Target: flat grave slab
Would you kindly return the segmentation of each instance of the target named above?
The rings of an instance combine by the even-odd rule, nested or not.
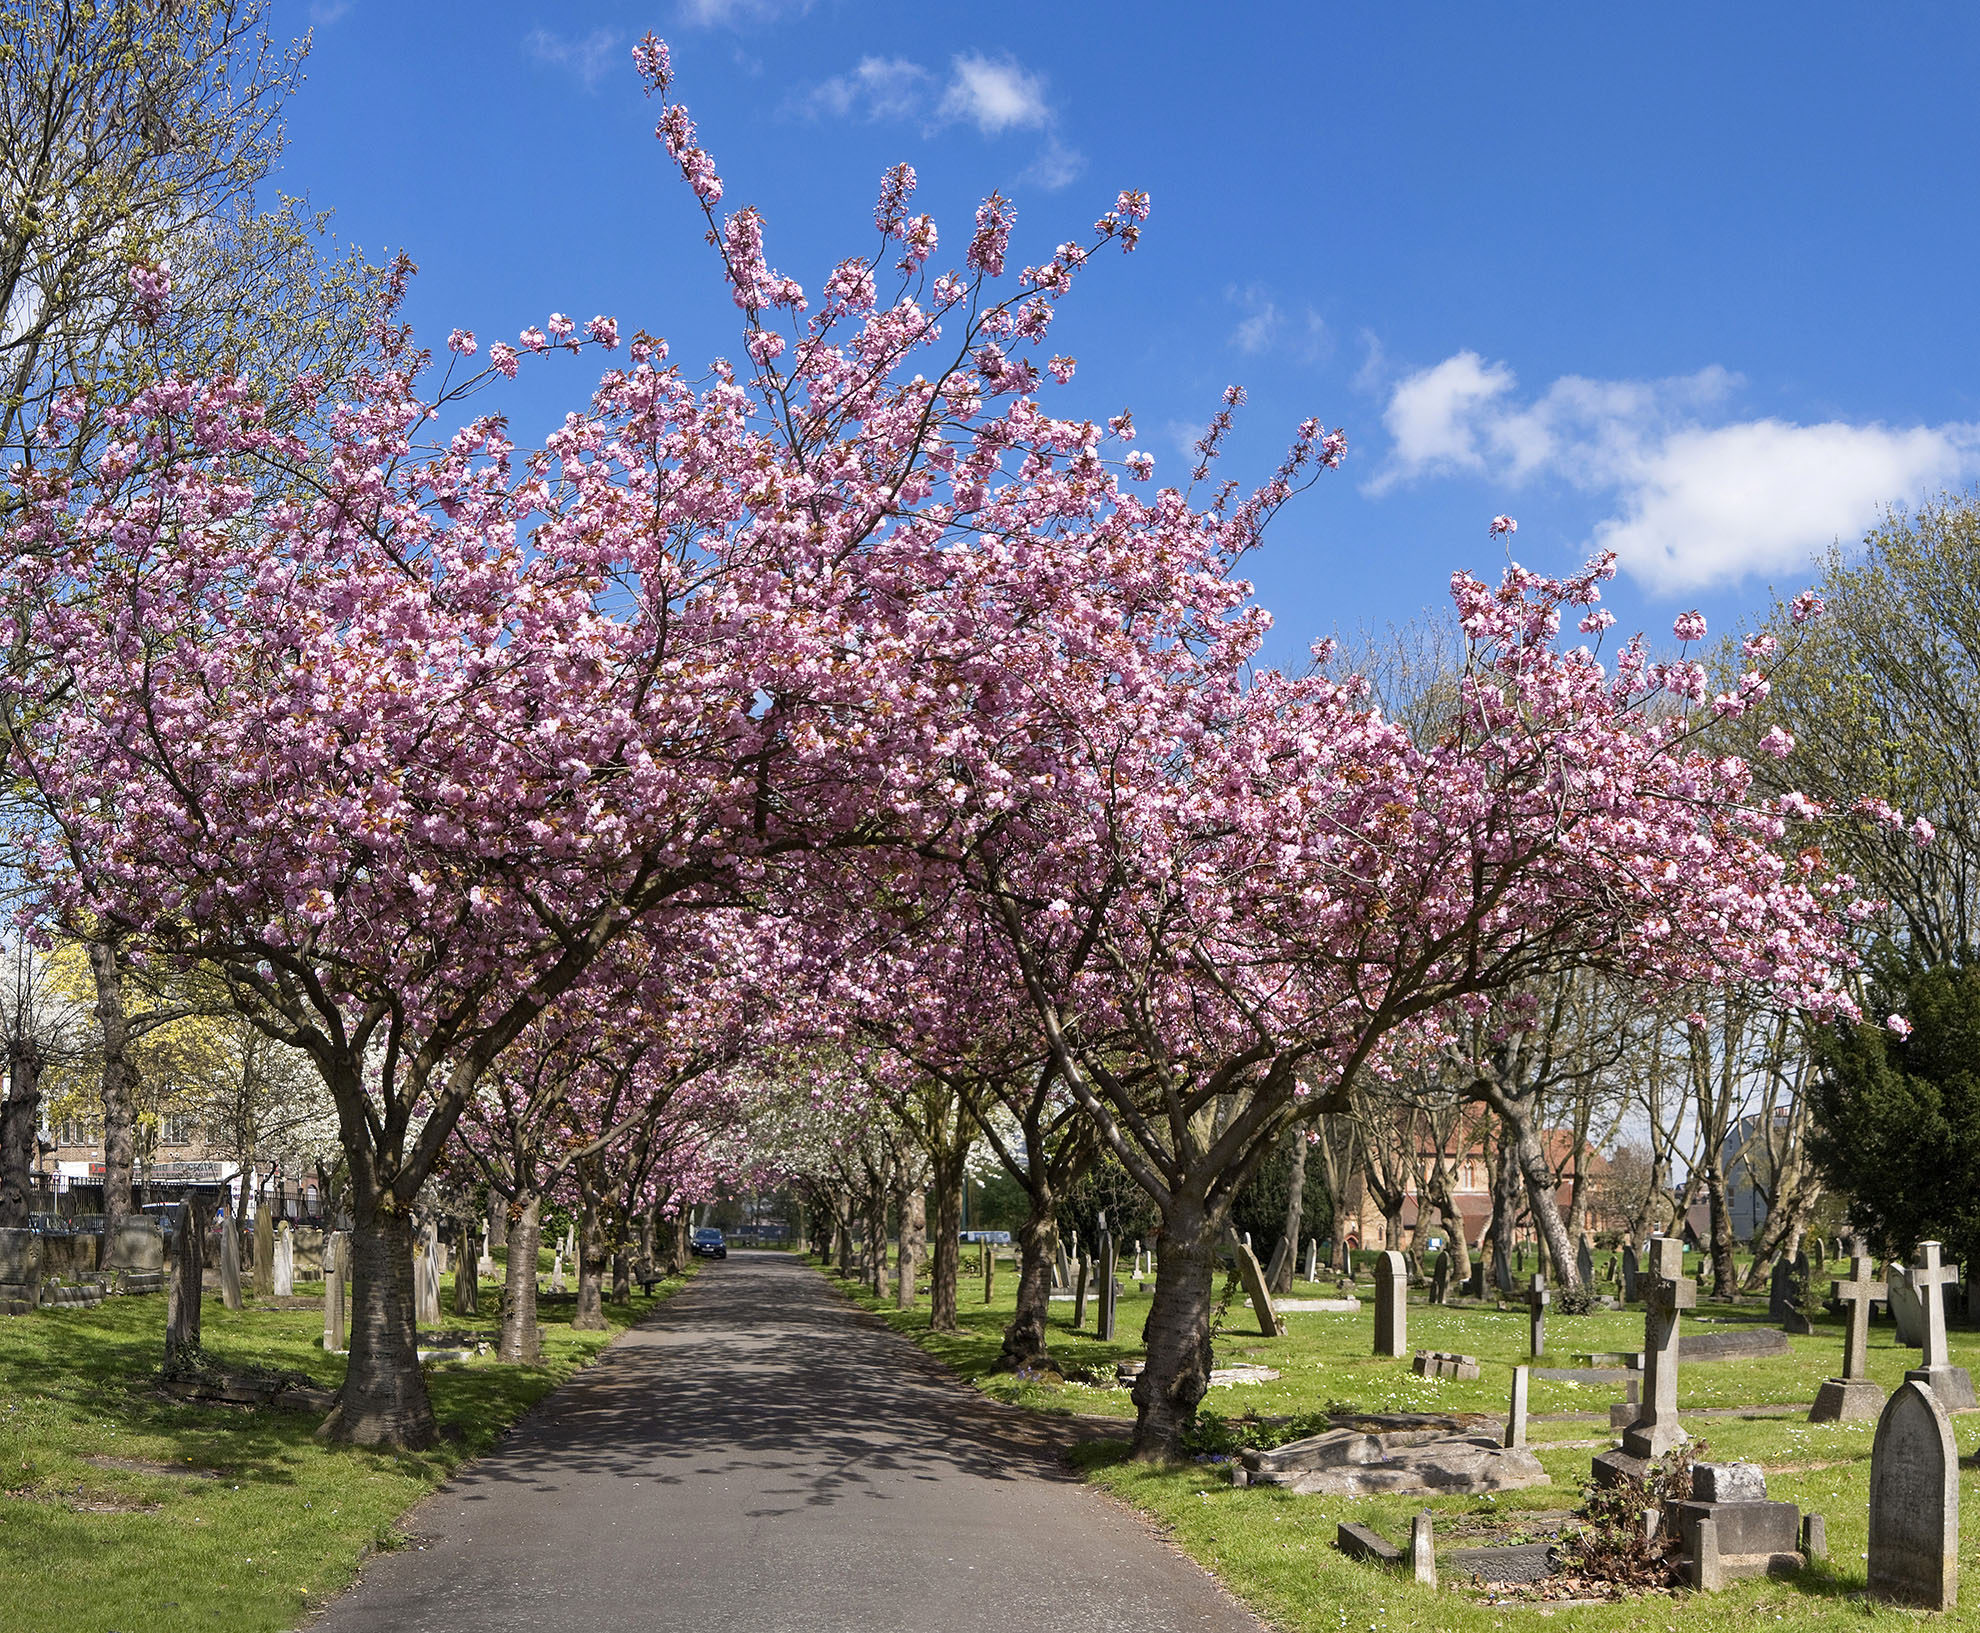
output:
[[[1313,1299],[1279,1299],[1274,1301],[1275,1307],[1280,1313],[1355,1313],[1362,1307],[1359,1299],[1343,1298],[1330,1299],[1317,1298]]]
[[[1681,1362],[1697,1362],[1784,1357],[1794,1353],[1787,1334],[1776,1327],[1757,1326],[1735,1331],[1704,1333],[1689,1332],[1679,1335],[1678,1356]]]

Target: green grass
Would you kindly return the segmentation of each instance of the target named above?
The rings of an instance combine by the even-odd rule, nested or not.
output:
[[[1553,1443],[1609,1438],[1606,1415],[1621,1387],[1534,1380],[1530,1413],[1601,1412],[1601,1420],[1530,1424],[1529,1435],[1553,1485],[1489,1497],[1304,1498],[1269,1488],[1235,1489],[1218,1463],[1189,1463],[1162,1470],[1127,1462],[1123,1441],[1101,1439],[1070,1454],[1089,1479],[1145,1512],[1277,1629],[1334,1633],[1422,1628],[1487,1633],[1536,1620],[1543,1610],[1525,1603],[1491,1604],[1473,1591],[1432,1593],[1392,1573],[1345,1558],[1332,1546],[1339,1522],[1356,1519],[1403,1545],[1412,1515],[1427,1506],[1443,1526],[1463,1519],[1573,1508],[1596,1448]],[[1842,1326],[1818,1318],[1814,1336],[1791,1338],[1791,1357],[1689,1364],[1680,1370],[1680,1410],[1701,1411],[1686,1425],[1715,1460],[1751,1459],[1767,1467],[1769,1495],[1827,1516],[1829,1563],[1792,1581],[1742,1581],[1721,1595],[1559,1609],[1551,1614],[1577,1628],[1727,1630],[1755,1621],[1785,1630],[1912,1626],[1913,1614],[1862,1602],[1872,1424],[1810,1425],[1803,1416],[1703,1415],[1701,1408],[1810,1403],[1821,1381],[1841,1369]],[[1410,1346],[1478,1355],[1483,1376],[1475,1381],[1418,1379],[1407,1361],[1373,1357],[1373,1304],[1366,1289],[1359,1314],[1289,1313],[1285,1338],[1263,1339],[1240,1298],[1216,1344],[1216,1362],[1256,1361],[1281,1371],[1277,1382],[1213,1390],[1204,1408],[1230,1420],[1312,1413],[1338,1404],[1371,1411],[1450,1410],[1505,1413],[1512,1365],[1528,1362],[1524,1310],[1409,1308]],[[988,1394],[1041,1411],[1132,1419],[1127,1391],[1073,1382],[1061,1385],[988,1372],[1015,1304],[1015,1274],[1000,1264],[997,1300],[986,1307],[966,1249],[959,1336],[927,1333],[926,1295],[911,1313],[847,1290]],[[1062,1370],[1110,1374],[1115,1361],[1136,1355],[1150,1296],[1131,1292],[1119,1300],[1116,1343],[1102,1346],[1091,1334],[1070,1331],[1071,1304],[1052,1305],[1050,1350]],[[1640,1311],[1548,1319],[1549,1365],[1573,1365],[1573,1352],[1639,1349],[1644,1328]],[[1968,1537],[1961,1577],[1962,1615],[1980,1608],[1980,1553],[1969,1541],[1980,1524],[1980,1472],[1969,1459],[1960,1476]],[[1919,1361],[1887,1324],[1871,1328],[1869,1371],[1888,1390]],[[1954,1331],[1951,1360],[1980,1374],[1980,1332]],[[1958,1448],[1970,1459],[1980,1432],[1980,1415],[1953,1418]],[[1719,1306],[1705,1300],[1696,1317],[1764,1314],[1763,1305]],[[1296,1286],[1294,1297],[1332,1296],[1332,1283]],[[1688,1320],[1687,1331],[1729,1330]]]
[[[270,1409],[231,1410],[173,1404],[155,1394],[166,1302],[162,1296],[112,1299],[93,1310],[48,1310],[0,1320],[0,1620],[10,1633],[192,1633],[266,1633],[289,1628],[351,1580],[366,1551],[401,1546],[400,1517],[467,1459],[486,1451],[513,1421],[683,1283],[676,1279],[625,1306],[606,1305],[609,1332],[573,1332],[567,1304],[543,1311],[544,1363],[508,1368],[487,1357],[429,1367],[428,1385],[447,1439],[433,1452],[403,1454],[334,1447],[315,1439],[316,1416]],[[227,1309],[215,1296],[202,1312],[205,1350],[217,1367],[272,1367],[305,1372],[326,1388],[341,1383],[344,1359],[323,1354],[319,1310]],[[448,1327],[492,1331],[498,1286],[482,1287],[483,1317],[445,1319]]]

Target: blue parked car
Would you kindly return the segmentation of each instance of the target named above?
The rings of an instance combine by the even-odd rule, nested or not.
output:
[[[698,1228],[691,1233],[690,1250],[693,1256],[725,1260],[727,1255],[726,1241],[722,1231],[714,1228]]]

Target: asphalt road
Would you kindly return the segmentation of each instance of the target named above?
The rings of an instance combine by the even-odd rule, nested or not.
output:
[[[1261,1633],[1212,1580],[1120,1506],[1064,1474],[1028,1422],[957,1383],[918,1350],[836,1295],[817,1273],[783,1255],[740,1253],[715,1264],[522,1422],[511,1436],[416,1510],[408,1526],[420,1545],[371,1560],[358,1584],[308,1625],[312,1633],[549,1633],[674,1628],[702,1633],[887,1633],[1063,1633]]]

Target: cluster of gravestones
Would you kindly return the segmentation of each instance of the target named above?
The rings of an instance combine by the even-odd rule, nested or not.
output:
[[[137,1214],[107,1224],[100,1230],[57,1234],[23,1228],[0,1229],[0,1314],[23,1314],[43,1305],[94,1305],[107,1296],[165,1293],[168,1273],[166,1231],[157,1217]],[[262,1296],[292,1296],[297,1278],[313,1274],[322,1234],[313,1230],[300,1231],[265,1212],[257,1217],[252,1271],[254,1290]],[[222,1229],[218,1288],[228,1309],[241,1309],[244,1301],[242,1246],[235,1230]]]

